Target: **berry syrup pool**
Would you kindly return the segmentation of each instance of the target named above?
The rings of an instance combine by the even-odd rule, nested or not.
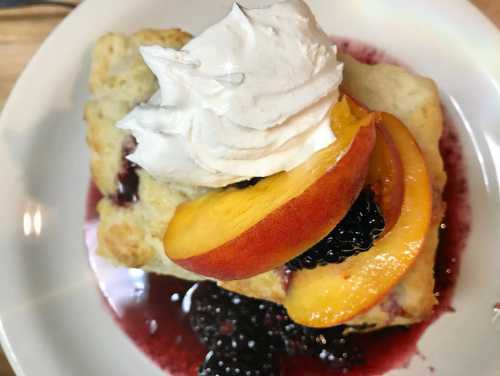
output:
[[[85,230],[90,262],[95,274],[99,288],[117,323],[137,346],[168,374],[179,375],[196,375],[207,351],[191,328],[188,315],[193,292],[197,285],[190,282],[168,277],[149,274],[137,269],[115,268],[95,255],[98,218],[95,207],[100,197],[95,187],[91,186],[88,198],[87,223]],[[424,331],[444,313],[454,311],[451,302],[460,264],[460,257],[465,245],[470,225],[470,212],[461,145],[454,125],[445,117],[445,125],[440,147],[448,177],[444,193],[447,208],[440,235],[440,241],[435,265],[436,291],[439,301],[430,320],[405,328],[390,328],[367,334],[354,334],[349,336],[349,340],[362,358],[362,362],[346,368],[334,369],[316,358],[306,356],[280,357],[280,375],[345,375],[358,376],[379,375],[393,369],[407,366],[414,355],[418,354],[417,343]],[[344,40],[336,40],[340,50],[350,53],[360,61],[370,64],[381,62],[396,62],[380,51],[360,43]]]

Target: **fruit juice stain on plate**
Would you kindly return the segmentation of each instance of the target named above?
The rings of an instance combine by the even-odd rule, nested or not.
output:
[[[91,265],[94,271],[99,288],[117,323],[138,347],[160,367],[174,375],[195,375],[207,352],[191,328],[186,310],[190,302],[186,297],[192,291],[193,283],[173,278],[146,273],[141,270],[113,267],[96,255],[98,220],[96,206],[100,196],[95,186],[91,185],[88,196],[85,236]],[[389,328],[367,334],[351,334],[349,338],[362,353],[363,363],[348,370],[333,370],[315,358],[305,356],[285,357],[281,358],[281,375],[346,375],[356,376],[379,375],[393,369],[407,366],[413,356],[418,353],[417,342],[427,327],[443,313],[453,311],[451,302],[460,264],[460,259],[470,228],[470,212],[461,145],[454,125],[445,116],[445,124],[440,146],[448,178],[444,193],[444,200],[447,204],[446,213],[441,230],[435,268],[436,287],[439,303],[435,308],[433,316],[427,321],[405,328],[401,327]],[[351,54],[361,61],[370,64],[381,62],[398,63],[382,52],[358,42],[335,38],[340,50]]]

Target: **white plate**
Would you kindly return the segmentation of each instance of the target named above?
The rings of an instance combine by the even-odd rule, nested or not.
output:
[[[82,112],[87,93],[90,51],[97,37],[108,31],[132,32],[143,27],[182,27],[194,33],[199,32],[222,16],[230,6],[231,0],[126,0],[87,0],[60,25],[44,44],[20,79],[6,105],[0,121],[0,250],[0,330],[3,347],[18,375],[158,375],[162,374],[127,338],[115,324],[99,296],[87,261],[82,234],[86,191],[89,178],[85,134]],[[500,223],[499,176],[500,168],[500,34],[470,3],[461,0],[379,1],[349,1],[309,0],[321,24],[330,33],[358,39],[379,47],[438,82],[446,104],[459,126],[465,149],[473,210],[473,229],[464,258],[454,303],[457,312],[444,316],[431,326],[420,341],[419,348],[425,359],[416,356],[408,369],[393,371],[394,375],[429,375],[429,366],[434,366],[438,375],[500,375],[500,323],[493,325],[493,303],[500,301],[500,254],[498,250]]]

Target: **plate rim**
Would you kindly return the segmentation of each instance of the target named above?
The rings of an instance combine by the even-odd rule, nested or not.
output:
[[[102,0],[86,0],[81,3],[53,29],[24,68],[16,81],[5,102],[2,110],[0,114],[0,139],[5,130],[9,128],[7,121],[13,111],[19,106],[18,102],[22,101],[23,93],[22,86],[31,79],[40,63],[41,57],[45,52],[61,43],[60,37],[64,34],[66,28],[77,19],[84,16],[85,12],[102,6]],[[468,17],[473,16],[483,24],[489,31],[487,35],[483,35],[480,37],[487,39],[486,42],[495,43],[500,39],[500,31],[489,18],[488,18],[472,3],[466,0],[458,2],[455,0],[441,0],[441,2],[454,7],[457,11],[461,11],[464,16]],[[0,344],[8,360],[16,375],[25,375],[22,365],[16,355],[16,351],[11,344],[7,334],[7,329],[0,317]],[[495,79],[500,83],[500,73],[494,75]],[[424,0],[430,4],[430,0]],[[127,6],[127,3],[120,6]]]

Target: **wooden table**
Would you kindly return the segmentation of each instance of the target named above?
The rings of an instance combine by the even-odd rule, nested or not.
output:
[[[49,33],[69,12],[63,8],[49,7],[35,7],[21,10],[0,10],[0,106],[4,102],[16,79],[25,65]],[[485,13],[500,27],[500,0],[471,0]],[[12,376],[13,374],[7,362],[0,351],[0,376]]]

